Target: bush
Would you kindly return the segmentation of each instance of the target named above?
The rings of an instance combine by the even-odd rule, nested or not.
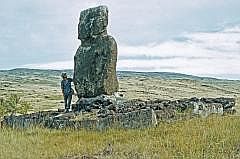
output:
[[[10,115],[18,113],[22,114],[26,114],[28,110],[32,108],[31,104],[29,102],[22,100],[22,99],[19,95],[15,94],[11,94],[10,96],[5,99],[1,98],[0,99],[0,117],[5,116],[3,115],[12,114]]]
[[[0,117],[4,116],[6,113],[5,104],[5,100],[2,98],[0,98]]]

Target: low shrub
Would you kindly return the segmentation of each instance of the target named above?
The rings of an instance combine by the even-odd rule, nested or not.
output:
[[[22,114],[26,114],[29,110],[30,109],[32,108],[31,103],[28,102],[23,100],[22,97],[21,97],[17,94],[12,94],[7,97],[5,98],[0,98],[0,117],[4,116],[5,115],[12,115],[18,113]]]

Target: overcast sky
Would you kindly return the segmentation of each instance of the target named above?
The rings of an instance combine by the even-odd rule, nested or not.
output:
[[[55,69],[73,68],[73,57],[81,42],[77,38],[77,26],[81,10],[99,5],[107,5],[109,9],[109,22],[108,31],[116,40],[118,44],[118,70],[143,71],[176,72],[188,74],[236,79],[240,79],[240,0],[140,0],[41,0],[1,0],[0,11],[0,69],[9,69],[19,67]]]

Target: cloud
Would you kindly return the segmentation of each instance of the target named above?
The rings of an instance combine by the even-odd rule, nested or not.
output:
[[[74,63],[73,65],[73,61],[59,61],[55,62],[45,63],[40,64],[42,63],[36,64],[27,64],[22,66],[22,67],[27,68],[45,69],[61,70],[64,69],[73,69]]]
[[[124,46],[119,48],[119,55],[120,59],[117,67],[121,70],[141,71],[176,72],[197,75],[216,75],[220,76],[224,74],[233,74],[240,75],[240,43],[239,45],[240,37],[240,31],[239,26],[235,26],[235,27],[223,29],[222,31],[216,32],[205,32],[185,33],[181,39],[185,39],[180,41],[169,41],[158,44],[151,44],[144,46]],[[120,57],[124,57],[122,61]]]
[[[93,0],[89,1],[85,0],[73,0],[69,1],[63,0],[24,0],[20,1],[14,0],[10,0],[1,2],[0,9],[1,26],[0,35],[0,69],[26,66],[27,67],[56,69],[69,68],[73,68],[73,56],[80,42],[77,38],[77,27],[80,11],[87,8],[102,4],[109,6],[109,22],[108,31],[115,38],[119,45],[119,53],[118,70],[149,71],[164,71],[177,72],[200,75],[229,74],[239,74],[239,64],[240,42],[239,35],[240,29],[239,25],[240,19],[239,13],[240,7],[240,1],[236,0],[186,0],[182,1],[170,0],[153,0],[149,1],[125,0]]]
[[[124,50],[134,47],[141,49],[140,45],[148,49],[160,45],[160,48],[172,46],[177,48],[182,46],[177,46],[179,41],[172,40],[180,35],[184,32],[195,32],[201,30],[209,31],[214,30],[223,24],[240,22],[239,9],[240,11],[240,0],[186,0],[182,1],[170,0],[153,0],[149,1],[127,0],[68,0],[13,0],[1,1],[0,10],[0,23],[1,27],[0,32],[0,69],[19,66],[29,63],[38,63],[71,60],[80,42],[77,38],[77,27],[79,18],[79,14],[81,10],[98,5],[103,4],[109,6],[109,24],[108,29],[109,33],[115,37],[120,46]],[[120,53],[119,59],[127,59]],[[153,43],[156,45],[148,46],[149,43]],[[224,46],[220,49],[227,49]],[[171,58],[172,54],[167,56]]]
[[[157,44],[152,44],[136,46],[119,45],[119,53],[117,66],[118,70],[133,71],[168,72],[174,72],[205,76],[226,77],[222,75],[228,75],[240,77],[240,43],[239,45],[240,37],[240,31],[239,26],[234,26],[236,27],[226,28],[217,32],[202,32],[186,33],[180,38],[185,40],[173,40],[164,42]],[[25,67],[41,68],[54,69],[73,68],[73,61],[61,61],[63,62],[58,62],[43,64],[37,64],[25,65]]]

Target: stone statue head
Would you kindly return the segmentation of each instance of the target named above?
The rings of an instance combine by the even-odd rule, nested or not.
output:
[[[80,18],[78,26],[78,39],[83,40],[83,39],[87,39],[101,34],[104,33],[106,33],[107,29],[106,28],[108,24],[108,8],[105,6],[97,6],[99,7],[90,8],[85,10],[80,13]]]

